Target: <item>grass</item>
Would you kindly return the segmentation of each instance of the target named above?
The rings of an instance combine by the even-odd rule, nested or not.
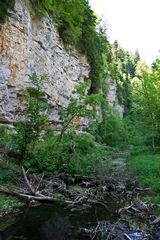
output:
[[[6,196],[2,194],[0,194],[0,216],[6,215],[7,214],[13,211],[13,209],[15,210],[19,208],[19,207],[23,205],[23,203],[19,201],[15,198],[14,197]]]
[[[149,153],[143,154],[145,153],[133,156],[130,157],[129,162],[129,168],[133,171],[136,176],[138,176],[139,182],[141,186],[141,187],[145,187],[149,188],[154,192],[146,194],[143,197],[144,200],[152,203],[156,205],[155,212],[155,214],[160,216],[160,198],[159,194],[160,190],[160,153],[158,154]]]
[[[143,187],[148,187],[152,189],[154,191],[159,192],[160,190],[160,154],[154,154],[148,153],[146,154],[142,154],[135,156],[131,156],[129,162],[129,166],[134,172],[138,177],[140,184]]]
[[[18,169],[16,165],[12,163],[12,164],[8,162],[8,159],[0,159],[0,185],[6,185],[9,187],[16,183],[18,175]],[[10,196],[7,196],[3,194],[0,194],[0,217],[12,212],[13,211],[17,210],[19,207],[23,205],[23,203],[22,203],[15,198]]]

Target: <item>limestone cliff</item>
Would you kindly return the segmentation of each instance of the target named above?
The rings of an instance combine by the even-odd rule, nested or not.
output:
[[[0,122],[13,122],[18,119],[21,107],[21,103],[18,96],[28,84],[28,76],[34,72],[38,74],[47,74],[49,77],[49,82],[47,85],[47,93],[53,106],[53,108],[50,113],[50,119],[57,121],[57,110],[59,106],[66,106],[71,96],[75,85],[85,80],[89,75],[90,68],[85,56],[81,55],[75,51],[67,51],[64,46],[59,36],[56,25],[51,17],[47,16],[40,19],[35,15],[33,10],[31,7],[29,0],[16,0],[15,9],[8,21],[0,28]]]
[[[28,76],[35,72],[40,75],[47,74],[49,78],[46,88],[47,93],[52,107],[49,116],[50,120],[57,122],[58,118],[58,109],[62,106],[67,106],[69,100],[73,95],[73,90],[75,86],[89,77],[90,67],[85,56],[79,53],[75,50],[66,50],[66,49],[60,37],[55,23],[49,15],[42,18],[38,18],[33,10],[29,0],[16,0],[14,10],[11,15],[11,16],[3,26],[0,26],[0,122],[9,123],[15,122],[20,116],[22,105],[18,96],[22,94],[25,88],[29,83]],[[119,105],[116,96],[116,86],[114,81],[107,78],[107,83],[109,87],[108,92],[107,101],[118,110],[121,117],[123,116],[123,106]]]
[[[119,114],[119,115],[122,119],[125,111],[124,106],[123,104],[119,104],[118,102],[117,95],[117,87],[115,81],[114,82],[111,78],[107,78],[108,91],[107,96],[107,102],[116,109]]]

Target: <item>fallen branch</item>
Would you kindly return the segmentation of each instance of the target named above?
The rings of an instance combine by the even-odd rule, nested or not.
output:
[[[37,192],[41,184],[44,177],[44,173],[43,173],[41,178],[37,186],[35,191]]]
[[[141,192],[146,191],[144,192],[149,191],[149,192],[153,190],[150,188],[137,188],[139,187],[135,188],[136,191],[140,191]]]
[[[2,193],[8,195],[13,196],[19,199],[25,200],[30,202],[31,201],[46,202],[58,202],[58,199],[51,197],[46,196],[39,194],[39,196],[35,196],[21,193],[13,191],[10,191],[2,187],[0,187],[0,193]]]
[[[126,240],[131,240],[133,239],[129,237],[128,234],[124,233],[124,236]]]
[[[21,171],[22,169],[22,175],[29,190],[33,195],[37,195],[35,193],[35,191],[31,185],[28,179],[27,175],[23,166],[22,165]]]

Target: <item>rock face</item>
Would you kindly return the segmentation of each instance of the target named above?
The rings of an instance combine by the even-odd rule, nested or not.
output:
[[[107,80],[108,90],[107,99],[108,103],[116,109],[119,114],[119,115],[122,119],[124,114],[125,108],[124,110],[124,105],[118,103],[117,94],[117,89],[115,81],[111,80],[113,79],[108,78]]]
[[[35,73],[39,75],[47,74],[50,79],[46,85],[46,89],[52,108],[51,108],[49,117],[51,121],[56,122],[58,121],[58,109],[62,106],[67,106],[70,99],[73,95],[73,91],[76,85],[86,80],[89,76],[90,67],[85,56],[80,54],[74,50],[67,50],[61,40],[55,23],[51,17],[47,16],[40,19],[36,16],[32,8],[29,0],[16,0],[14,12],[7,22],[2,26],[0,26],[0,122],[9,123],[14,122],[21,117],[20,115],[23,105],[19,97],[24,91],[25,87],[29,85],[28,75]],[[116,93],[116,86],[114,81],[110,79],[107,79],[107,84],[109,85],[109,89],[107,99],[108,103],[117,109],[121,117],[123,117],[124,107],[118,104]]]
[[[59,36],[56,25],[50,16],[39,19],[35,16],[33,9],[31,7],[29,0],[16,0],[15,9],[12,16],[0,29],[0,122],[14,122],[17,118],[18,120],[21,107],[21,103],[18,96],[29,83],[27,76],[35,72],[38,74],[47,74],[49,78],[49,81],[46,86],[46,90],[54,109],[50,113],[50,119],[56,121],[57,119],[57,110],[59,106],[66,106],[69,100],[72,96],[72,93],[74,86],[88,78],[90,68],[85,56],[81,55],[75,51],[67,51],[64,46]]]

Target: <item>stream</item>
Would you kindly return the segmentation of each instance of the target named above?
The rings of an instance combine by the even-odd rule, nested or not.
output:
[[[70,207],[59,204],[43,204],[27,206],[20,209],[19,213],[7,215],[0,219],[0,240],[78,240],[113,240],[111,239],[120,240],[160,240],[160,219],[157,224],[153,225],[152,224],[156,219],[153,213],[152,204],[141,201],[141,197],[137,191],[136,193],[136,185],[128,181],[129,180],[124,181],[124,172],[121,177],[119,169],[118,171],[118,175],[112,179],[116,179],[115,183],[113,184],[111,179],[107,178],[104,184],[109,186],[105,188],[102,186],[95,186],[90,188],[94,194],[98,189],[105,190],[105,194],[99,195],[104,197],[102,201],[94,201],[96,194],[93,197],[92,203],[88,204],[84,203],[77,206]],[[121,166],[124,161],[117,161]],[[68,190],[71,187],[76,187],[75,186],[68,186]],[[77,182],[76,188],[80,187]],[[89,190],[83,188],[84,192]]]
[[[135,240],[160,239],[158,236],[146,237],[149,236],[140,230],[144,228],[146,223],[144,220],[139,221],[137,218],[133,219],[128,224],[119,223],[118,230],[116,229],[113,231],[116,237],[114,238],[108,238],[103,234],[97,235],[94,239],[93,236],[94,235],[88,236],[82,230],[88,229],[92,226],[96,226],[97,222],[101,223],[108,222],[108,220],[110,224],[117,222],[119,218],[118,210],[123,203],[123,202],[118,203],[108,202],[107,208],[94,204],[88,209],[84,211],[78,211],[73,212],[61,206],[57,205],[52,205],[48,204],[40,205],[34,207],[30,207],[22,209],[20,214],[16,216],[12,215],[6,216],[0,221],[0,240],[17,240],[15,239],[24,240],[75,240],[96,239],[103,240],[112,239],[123,240],[128,239]]]
[[[116,206],[112,206],[112,211],[109,210],[111,209],[108,205],[108,209],[104,209],[103,207],[94,205],[86,211],[76,212],[72,212],[60,206],[56,205],[51,205],[47,204],[45,205],[41,205],[34,207],[27,208],[15,218],[14,216],[7,216],[1,221],[0,226],[0,230],[3,225],[3,230],[0,231],[0,240],[14,239],[43,240],[62,240],[89,239],[81,234],[80,233],[80,228],[86,227],[94,225],[98,221],[106,219],[114,220],[115,214]],[[10,222],[12,217],[14,220],[12,224],[7,227],[7,221]]]

